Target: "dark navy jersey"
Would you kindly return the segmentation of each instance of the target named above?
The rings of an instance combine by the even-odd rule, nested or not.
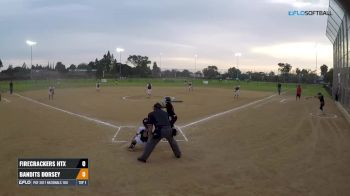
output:
[[[167,104],[166,102],[166,109],[169,116],[175,116],[176,115],[174,111],[174,108],[172,104],[168,102]]]
[[[148,124],[151,124],[155,126],[156,127],[169,126],[171,125],[168,117],[168,113],[160,109],[156,109],[155,111],[149,113],[148,116],[148,120],[149,118]]]
[[[320,103],[324,103],[324,96],[323,95],[319,95],[318,97],[320,101]]]
[[[147,85],[148,90],[149,89],[153,88],[152,87],[150,83]]]

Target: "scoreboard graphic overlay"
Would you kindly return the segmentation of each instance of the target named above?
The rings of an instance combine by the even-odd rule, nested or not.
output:
[[[19,158],[17,165],[18,169],[17,174],[17,184],[20,186],[88,186],[89,182],[89,162],[87,158],[59,159],[55,159],[45,158],[35,159]]]

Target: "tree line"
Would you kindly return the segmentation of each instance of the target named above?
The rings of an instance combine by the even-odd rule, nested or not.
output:
[[[318,76],[315,71],[296,68],[292,74],[292,66],[287,63],[277,63],[279,74],[272,71],[268,73],[262,72],[255,72],[249,71],[244,73],[237,68],[233,67],[229,68],[225,73],[220,73],[217,66],[213,65],[209,65],[201,71],[198,71],[194,73],[186,69],[181,71],[176,69],[168,70],[162,70],[157,64],[157,62],[151,62],[147,56],[135,55],[130,55],[127,59],[127,64],[117,62],[117,60],[109,51],[101,57],[101,59],[96,58],[95,60],[88,63],[81,63],[77,65],[73,64],[66,66],[61,62],[57,62],[54,66],[49,63],[45,66],[41,65],[35,65],[28,67],[24,62],[22,66],[13,67],[13,65],[9,65],[7,69],[0,72],[12,78],[19,75],[28,77],[32,71],[54,71],[63,74],[75,72],[81,72],[94,73],[97,79],[106,78],[140,77],[145,78],[189,78],[224,79],[233,79],[251,81],[284,82],[307,83],[314,83],[321,80],[331,83],[333,79],[333,69],[328,70],[328,65],[323,65],[320,67],[321,77]],[[4,66],[0,58],[0,69]]]

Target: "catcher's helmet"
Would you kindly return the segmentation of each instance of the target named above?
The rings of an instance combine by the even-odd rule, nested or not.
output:
[[[142,122],[145,127],[147,127],[148,122],[148,118],[144,118]]]
[[[170,103],[171,102],[171,98],[169,97],[164,97],[165,103]]]

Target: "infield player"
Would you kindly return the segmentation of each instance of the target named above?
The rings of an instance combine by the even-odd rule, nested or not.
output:
[[[150,98],[152,91],[152,84],[150,83],[148,83],[146,87],[146,89],[147,97]]]
[[[143,126],[139,127],[137,131],[135,136],[132,139],[130,146],[127,148],[130,150],[134,150],[137,143],[138,144],[144,146],[147,142],[148,141],[147,126],[148,122],[148,118],[144,118],[142,122],[143,124]]]
[[[99,92],[100,90],[100,83],[101,82],[97,81],[96,86],[96,91]]]
[[[191,81],[189,81],[188,84],[188,90],[189,92],[193,91],[193,85]]]
[[[237,98],[237,100],[240,94],[240,85],[239,85],[235,87],[234,90],[234,99]]]
[[[53,100],[54,98],[54,87],[52,86],[50,86],[48,92],[49,96],[49,100]]]

